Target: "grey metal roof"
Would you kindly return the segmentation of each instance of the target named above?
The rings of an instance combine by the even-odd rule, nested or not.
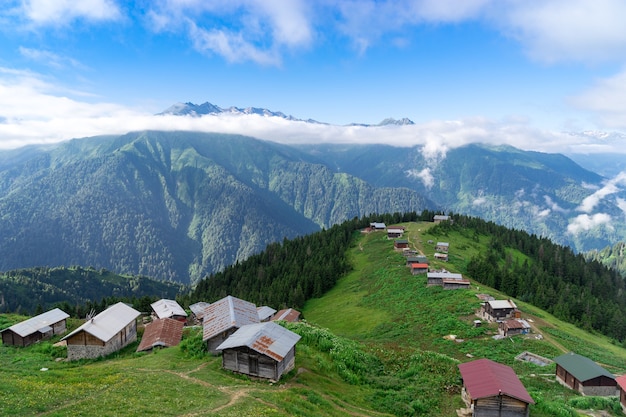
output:
[[[553,359],[554,361],[577,379],[582,382],[601,376],[606,376],[614,380],[614,375],[590,359],[572,352],[570,352]]]
[[[260,306],[262,307],[257,307],[257,311],[259,318],[260,321],[266,320],[272,317],[277,310],[274,309],[268,306]]]
[[[26,320],[16,324],[6,329],[2,330],[2,332],[9,330],[23,337],[39,332],[44,333],[51,330],[50,325],[52,325],[68,318],[70,315],[58,308],[56,308]]]
[[[175,300],[165,299],[161,299],[151,304],[151,306],[158,318],[170,318],[174,316],[182,316],[186,317],[188,315],[185,311]]]
[[[207,302],[197,302],[197,303],[190,305],[189,308],[195,316],[199,319],[201,319],[204,315],[205,309],[211,304]]]
[[[428,272],[427,275],[428,278],[452,279],[458,280],[462,280],[463,278],[462,274],[457,273],[443,272]]]
[[[86,322],[78,328],[61,339],[65,340],[81,331],[84,331],[105,342],[109,341],[113,337],[138,317],[142,313],[125,304],[120,302],[115,304]]]
[[[246,346],[261,354],[268,356],[278,361],[282,361],[289,352],[301,338],[299,335],[279,325],[272,321],[262,323],[247,325],[241,327],[226,340],[217,347],[217,350]]]
[[[205,310],[205,314],[203,320],[203,341],[209,340],[220,333],[233,328],[239,328],[245,325],[259,323],[259,318],[255,304],[229,295],[226,297],[208,306]]]

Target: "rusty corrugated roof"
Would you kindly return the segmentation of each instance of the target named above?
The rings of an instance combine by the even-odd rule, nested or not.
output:
[[[183,322],[169,318],[164,318],[155,320],[145,326],[144,334],[138,347],[137,352],[149,350],[155,347],[169,347],[178,345],[181,341],[184,324]]]
[[[229,295],[226,297],[208,306],[205,310],[203,321],[203,340],[205,341],[212,338],[220,333],[233,328],[239,328],[245,325],[259,323],[259,318],[255,304]]]
[[[226,340],[216,348],[220,350],[245,346],[261,354],[263,354],[277,361],[282,361],[289,352],[301,338],[299,335],[271,321],[262,323],[247,325],[241,327]]]
[[[299,321],[299,318],[301,313],[298,311],[294,309],[290,308],[286,309],[280,310],[273,316],[272,320],[281,320],[291,322],[295,322]]]
[[[481,398],[485,398],[502,395],[506,395],[534,405],[534,401],[525,388],[513,370],[508,366],[486,359],[479,359],[474,361],[460,364],[458,366],[462,376],[464,385],[471,398],[475,400]]]

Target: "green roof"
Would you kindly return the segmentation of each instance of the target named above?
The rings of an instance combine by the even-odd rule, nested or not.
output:
[[[601,376],[605,376],[614,379],[614,375],[590,359],[572,352],[570,352],[553,359],[554,361],[577,379],[582,382]]]

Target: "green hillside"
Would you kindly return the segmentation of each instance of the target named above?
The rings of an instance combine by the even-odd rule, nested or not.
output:
[[[297,347],[296,368],[275,385],[220,370],[221,358],[206,355],[202,350],[200,329],[188,328],[180,346],[146,354],[134,353],[136,343],[119,353],[105,359],[72,363],[54,360],[65,355],[64,348],[51,345],[57,339],[22,349],[0,346],[0,377],[3,382],[0,415],[104,415],[285,416],[455,416],[457,408],[462,407],[458,363],[480,358],[488,358],[512,366],[537,404],[531,406],[531,416],[551,416],[602,415],[623,416],[616,399],[582,397],[555,382],[554,365],[542,366],[516,360],[515,356],[526,351],[551,359],[570,350],[591,358],[618,376],[626,372],[626,350],[607,337],[579,329],[519,299],[515,300],[525,318],[531,321],[533,329],[531,337],[519,336],[498,340],[491,338],[497,332],[494,324],[473,327],[474,312],[481,303],[476,294],[489,294],[497,298],[509,297],[473,279],[471,290],[445,291],[438,287],[426,287],[425,275],[412,276],[401,254],[393,250],[393,242],[380,232],[353,235],[346,257],[352,267],[328,292],[317,298],[308,300],[302,309],[306,322],[287,325],[303,337]],[[447,239],[450,243],[450,263],[432,264],[462,273],[479,253],[487,253],[491,239],[488,235],[449,231]],[[411,246],[431,257],[441,232],[428,222],[405,222]],[[3,327],[17,321],[19,317],[2,315]],[[518,251],[511,255],[523,261],[524,255]]]

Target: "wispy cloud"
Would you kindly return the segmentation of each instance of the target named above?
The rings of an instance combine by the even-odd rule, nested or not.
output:
[[[620,174],[606,182],[604,186],[585,198],[577,209],[578,210],[587,213],[592,212],[597,205],[605,198],[620,191],[619,185],[626,185],[626,172],[621,172]]]
[[[62,26],[67,24],[76,19],[84,19],[90,21],[111,21],[120,19],[122,16],[122,12],[114,0],[82,0],[78,1],[72,0],[24,0],[22,3],[22,11],[26,19],[36,26]]]
[[[626,69],[610,77],[599,79],[585,91],[578,95],[570,98],[572,105],[585,110],[590,110],[597,114],[598,119],[606,126],[614,128],[626,128]]]
[[[429,189],[434,185],[435,180],[430,168],[426,167],[420,171],[413,169],[406,171],[407,175],[411,177],[420,179],[426,188]]]
[[[567,228],[568,233],[576,234],[582,231],[587,231],[593,228],[604,225],[612,230],[611,221],[611,215],[604,213],[598,213],[593,215],[583,214],[578,216],[571,220]]]
[[[19,53],[23,56],[33,61],[39,62],[54,68],[59,69],[70,67],[83,69],[86,67],[74,59],[69,57],[65,57],[50,51],[24,47],[23,46],[19,48]]]
[[[561,207],[555,202],[554,202],[550,196],[546,195],[545,194],[544,199],[550,210],[563,213],[567,213],[569,211],[568,210]]]

